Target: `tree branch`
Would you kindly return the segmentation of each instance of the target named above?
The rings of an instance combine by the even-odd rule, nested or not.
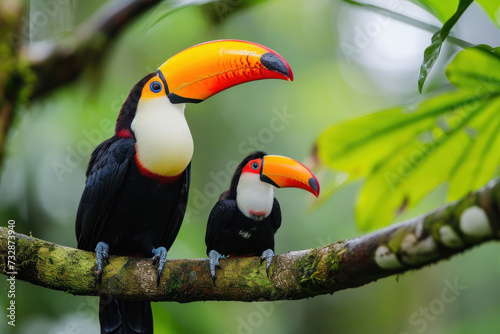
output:
[[[46,241],[15,233],[7,228],[0,228],[0,265],[3,275],[14,270],[8,266],[8,238],[15,239],[16,250],[16,278],[51,289],[67,291],[76,295],[99,295],[108,294],[121,299],[186,302],[216,300],[263,301],[306,298],[361,286],[385,277],[416,269],[448,258],[483,242],[500,239],[500,179],[496,179],[481,189],[456,202],[450,203],[432,212],[366,235],[358,238],[336,242],[322,247],[283,254],[274,258],[268,279],[264,265],[259,258],[222,259],[217,275],[217,285],[212,284],[207,259],[169,260],[162,277],[160,287],[156,287],[156,271],[150,259],[111,257],[109,263],[105,268],[101,285],[97,281],[95,275],[95,254],[54,244]]]

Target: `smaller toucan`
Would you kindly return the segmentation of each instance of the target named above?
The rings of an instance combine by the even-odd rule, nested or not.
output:
[[[209,215],[206,232],[205,240],[211,275],[215,284],[215,273],[221,257],[228,256],[242,257],[247,256],[261,256],[262,260],[266,260],[266,271],[268,271],[274,252],[274,236],[281,224],[282,217],[279,203],[274,196],[274,188],[294,187],[309,191],[317,197],[319,193],[319,182],[313,173],[302,164],[294,160],[283,156],[269,155],[261,151],[257,151],[248,155],[238,166],[232,178],[229,190],[222,193]]]

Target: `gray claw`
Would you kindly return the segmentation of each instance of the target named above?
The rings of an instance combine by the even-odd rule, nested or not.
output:
[[[269,268],[271,264],[272,259],[275,255],[272,249],[268,249],[264,251],[261,256],[261,262],[265,260],[266,260],[266,271],[268,278],[269,276]]]
[[[167,251],[165,247],[160,247],[156,248],[153,248],[152,253],[155,255],[151,258],[153,259],[153,263],[154,265],[157,261],[159,262],[158,267],[157,285],[158,287],[160,283],[160,279],[167,259]]]
[[[104,242],[99,242],[96,246],[95,250],[96,256],[97,274],[100,282],[102,277],[103,267],[104,261],[108,262],[109,254],[109,245]]]
[[[224,256],[219,253],[215,250],[211,250],[209,253],[209,258],[210,272],[215,286],[216,268],[217,267],[221,268],[220,267],[220,263],[219,262],[220,258],[224,258]]]

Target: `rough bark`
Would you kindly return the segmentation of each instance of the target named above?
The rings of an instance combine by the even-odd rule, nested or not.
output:
[[[395,275],[446,259],[484,242],[500,239],[500,178],[458,201],[446,205],[432,212],[357,238],[340,241],[321,247],[279,255],[274,257],[268,278],[264,265],[259,258],[222,259],[217,275],[217,285],[212,284],[207,259],[168,260],[159,286],[156,285],[156,270],[151,260],[122,257],[111,257],[99,285],[95,275],[95,254],[55,244],[17,233],[7,228],[0,228],[0,266],[3,274],[13,271],[17,272],[15,278],[51,289],[62,290],[77,295],[98,295],[107,294],[129,300],[173,301],[184,302],[219,300],[254,301],[294,299],[300,299],[360,286],[388,276]],[[12,242],[15,238],[16,259],[14,268],[9,268],[7,259],[9,235]]]

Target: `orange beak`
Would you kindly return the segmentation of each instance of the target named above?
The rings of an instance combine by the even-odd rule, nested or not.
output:
[[[198,103],[219,92],[236,85],[250,81],[266,79],[280,79],[293,81],[293,74],[290,67],[283,57],[274,51],[264,46],[255,43],[237,40],[219,40],[195,45],[173,56],[158,68],[158,73],[168,90],[167,95],[172,103]]]
[[[260,177],[261,181],[269,183],[279,188],[291,187],[300,188],[308,191],[317,197],[318,197],[320,189],[319,188],[319,182],[313,173],[306,167],[302,164],[292,159],[286,157],[274,155],[265,155],[262,160],[262,168]]]

